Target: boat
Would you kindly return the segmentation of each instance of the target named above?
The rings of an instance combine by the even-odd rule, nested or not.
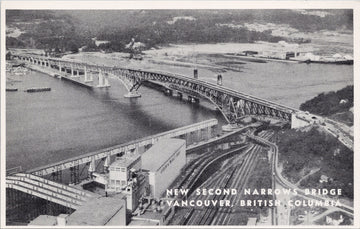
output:
[[[45,88],[30,88],[25,90],[25,92],[31,92],[29,93],[34,92],[40,92],[47,91],[51,91],[51,88],[47,88],[49,87]]]

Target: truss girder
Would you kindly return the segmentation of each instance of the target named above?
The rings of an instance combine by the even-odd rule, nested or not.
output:
[[[229,94],[224,93],[212,88],[206,87],[206,85],[198,84],[197,83],[175,78],[170,75],[155,73],[148,72],[144,72],[128,71],[125,76],[128,80],[134,82],[134,85],[139,85],[140,82],[146,80],[151,80],[158,81],[171,84],[173,89],[201,97],[206,98],[216,105],[222,112],[230,122],[234,122],[238,119],[246,115],[256,115],[267,116],[284,120],[289,121],[291,120],[291,114],[250,100],[246,100],[246,98],[236,97]],[[123,75],[124,76],[124,72],[118,72]]]
[[[39,57],[31,55],[26,56],[17,55],[19,59],[40,63],[41,62],[46,62],[50,65],[56,65],[65,68],[73,67],[79,69],[83,69],[85,66],[88,71],[96,72],[99,71],[119,77],[128,87],[127,88],[131,90],[137,90],[143,81],[151,80],[166,83],[170,85],[176,86],[175,90],[183,91],[192,95],[205,98],[211,101],[222,113],[229,122],[234,122],[238,119],[246,115],[268,116],[288,121],[291,121],[291,114],[296,110],[261,99],[253,97],[239,92],[199,80],[171,73],[163,72],[154,72],[138,69],[132,69],[91,65],[84,63],[77,63],[60,59]]]

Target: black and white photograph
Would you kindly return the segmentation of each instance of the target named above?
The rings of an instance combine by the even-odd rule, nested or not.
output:
[[[5,2],[1,4],[1,228],[34,228],[112,227],[136,227],[205,226],[209,228],[228,226],[266,228],[286,227],[359,228],[358,196],[359,182],[356,175],[359,160],[354,147],[354,132],[358,139],[354,90],[358,68],[359,22],[359,3],[350,1],[341,3],[319,1],[267,2],[246,2],[179,2],[150,4],[151,2],[55,2]]]

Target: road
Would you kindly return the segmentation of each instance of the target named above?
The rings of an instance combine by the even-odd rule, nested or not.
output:
[[[319,200],[326,201],[331,201],[331,199],[323,196],[311,195],[305,194],[305,191],[301,189],[284,178],[281,173],[278,167],[278,162],[279,158],[278,153],[278,149],[277,145],[267,140],[257,136],[251,135],[248,134],[247,136],[264,144],[268,145],[275,156],[275,159],[274,164],[276,180],[283,186],[287,188],[294,189],[296,189],[299,195],[307,199]],[[334,210],[339,211],[346,213],[351,216],[354,216],[354,211],[353,207],[342,204],[342,206],[336,206],[330,207]]]

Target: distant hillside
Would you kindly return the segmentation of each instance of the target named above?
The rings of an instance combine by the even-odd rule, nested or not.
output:
[[[338,140],[332,136],[320,131],[313,127],[310,131],[300,131],[292,129],[282,131],[278,133],[276,138],[279,149],[279,159],[283,166],[282,172],[291,182],[295,183],[300,181],[300,188],[325,188],[330,189],[334,188],[338,189],[342,189],[343,195],[345,197],[353,198],[353,152],[338,142]],[[319,181],[322,174],[330,178],[329,183],[320,183]],[[300,180],[312,171],[318,171],[304,180]]]
[[[332,117],[339,120],[344,122],[352,126],[353,120],[353,113],[349,109],[354,106],[354,86],[352,85],[344,88],[335,92],[334,91],[326,93],[322,93],[312,99],[307,101],[300,105],[300,109],[304,111],[308,111],[311,113],[318,114],[324,116]]]
[[[190,42],[201,43],[234,42],[249,42],[262,41],[277,42],[281,40],[292,42],[310,42],[310,40],[292,40],[285,37],[273,35],[271,30],[255,30],[245,27],[244,23],[263,23],[284,24],[300,31],[339,30],[352,30],[353,22],[353,15],[352,10],[271,10],[80,10],[76,11],[70,10],[44,11],[18,10],[6,10],[7,28],[16,28],[21,31],[21,35],[14,37],[7,37],[7,47],[62,48],[68,50],[74,50],[85,45],[92,50],[99,49],[90,38],[96,37],[100,40],[108,40],[109,44],[101,48],[113,51],[125,51],[124,46],[133,38],[145,44],[149,48],[171,43],[186,43]]]

